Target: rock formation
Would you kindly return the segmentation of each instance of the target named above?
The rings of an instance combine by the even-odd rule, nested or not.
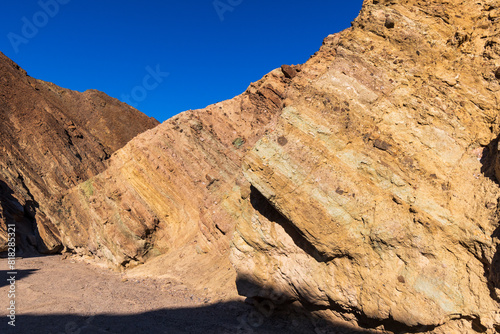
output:
[[[31,94],[51,96],[30,108],[42,108],[41,121],[27,117],[28,101],[23,109],[23,123],[12,117],[1,133],[17,144],[0,163],[8,171],[1,189],[3,211],[16,212],[23,220],[34,211],[43,222],[40,234],[48,250],[63,245],[67,251],[108,261],[113,266],[145,268],[155,275],[163,275],[175,266],[178,277],[191,277],[196,267],[198,284],[231,279],[228,256],[237,272],[236,283],[241,294],[259,301],[299,304],[317,317],[376,332],[489,333],[500,332],[500,255],[499,202],[500,156],[498,152],[500,81],[500,6],[496,1],[422,0],[366,0],[359,16],[348,30],[327,37],[321,49],[302,66],[282,66],[252,85],[241,96],[200,110],[188,111],[136,137],[119,149],[133,134],[113,143],[119,124],[111,126],[108,137],[59,105],[74,105],[97,113],[103,97],[95,92],[76,94],[24,76],[11,64],[8,72],[22,78],[23,87],[32,86]],[[42,129],[30,136],[57,132],[57,144],[42,140],[31,147],[23,128],[36,129]],[[3,110],[18,110],[4,105],[16,97],[0,98]],[[36,164],[49,154],[53,165]],[[71,187],[56,199],[49,197]],[[114,151],[106,165],[101,161]]]
[[[187,111],[136,137],[111,157],[106,171],[71,189],[52,210],[52,217],[62,236],[63,243],[67,249],[82,255],[96,256],[114,265],[132,267],[160,254],[179,260],[179,255],[185,265],[189,264],[199,272],[204,253],[215,257],[207,262],[207,268],[223,262],[230,268],[228,257],[229,245],[240,210],[238,206],[241,185],[246,183],[241,170],[242,160],[245,154],[268,130],[274,128],[278,114],[281,110],[285,87],[289,81],[280,70],[275,70],[259,81],[251,85],[245,93],[233,99],[210,106],[205,109]]]
[[[25,248],[30,244],[43,252],[52,252],[60,249],[59,233],[46,214],[48,204],[53,202],[52,198],[67,189],[93,176],[105,169],[105,161],[112,153],[123,146],[137,134],[157,125],[157,121],[144,115],[135,109],[112,98],[103,93],[91,90],[81,93],[61,88],[53,84],[32,78],[16,64],[0,53],[0,232],[0,250],[6,250],[6,223],[17,222],[18,247]]]
[[[385,328],[401,332],[428,331],[447,333],[495,332],[500,330],[498,187],[492,166],[496,154],[500,120],[498,116],[500,50],[498,36],[500,7],[494,1],[378,1],[366,0],[359,16],[349,30],[327,37],[320,51],[305,64],[288,89],[284,108],[275,130],[261,139],[244,159],[244,173],[252,188],[249,201],[255,210],[239,221],[234,239],[233,262],[237,269],[240,292],[247,296],[295,301],[327,317],[371,328]]]

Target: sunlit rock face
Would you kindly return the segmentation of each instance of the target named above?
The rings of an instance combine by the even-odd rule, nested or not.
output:
[[[54,124],[65,124],[59,128],[41,124],[40,128],[68,136],[52,136],[56,144],[41,140],[38,149],[26,149],[27,137],[17,138],[19,146],[5,163],[4,183],[0,183],[0,217],[9,214],[23,220],[36,213],[39,224],[39,238],[49,250],[65,247],[67,251],[108,261],[111,266],[133,267],[140,264],[161,274],[171,266],[179,277],[215,285],[221,278],[228,279],[228,254],[237,273],[237,285],[241,295],[269,299],[274,303],[298,303],[321,318],[375,331],[451,333],[494,333],[500,329],[500,280],[498,154],[500,83],[500,8],[495,1],[367,1],[351,28],[326,38],[321,49],[302,66],[282,66],[251,85],[242,95],[200,110],[186,111],[126,143],[98,136],[117,132],[91,131],[77,115],[61,116],[53,101],[76,101],[90,110],[100,110],[110,104],[89,91],[81,96],[32,79],[21,79],[36,91],[51,92],[50,103],[39,103]],[[30,174],[27,166],[11,169],[8,160],[18,164],[23,154],[38,161],[43,153],[63,158]],[[8,128],[4,133],[24,133],[12,116]],[[28,200],[32,198],[53,198],[38,207]],[[59,189],[60,196],[42,192],[46,189]],[[73,164],[81,158],[85,167]],[[82,138],[95,138],[85,143]]]
[[[243,161],[244,175],[250,184],[240,203],[244,212],[238,222],[232,248],[232,262],[237,269],[240,293],[247,296],[296,301],[325,317],[366,327],[406,332],[463,333],[483,332],[494,333],[500,326],[499,219],[497,208],[500,192],[494,173],[500,120],[498,116],[500,51],[499,26],[500,8],[494,1],[367,1],[351,28],[326,38],[320,51],[305,64],[289,86],[284,108],[274,131],[260,139]]]
[[[220,262],[227,262],[227,267],[231,268],[228,259],[229,246],[235,223],[240,211],[237,200],[240,196],[240,185],[245,183],[241,166],[243,157],[264,134],[274,127],[280,112],[288,80],[278,68],[251,85],[243,94],[232,99],[209,106],[204,109],[187,111],[136,137],[111,157],[104,172],[69,190],[52,209],[51,216],[61,234],[61,239],[66,249],[84,256],[92,256],[106,261],[112,266],[133,267],[159,255],[171,256],[172,263],[178,262],[180,253],[185,270],[184,274],[192,276],[191,269],[197,271],[200,277],[206,274],[199,266],[205,261],[208,267],[218,267]],[[210,260],[204,260],[206,254],[213,256]],[[179,268],[181,264],[172,264]]]

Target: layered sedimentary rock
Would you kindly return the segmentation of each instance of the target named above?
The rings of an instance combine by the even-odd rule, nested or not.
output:
[[[500,330],[500,287],[498,201],[500,193],[494,174],[500,120],[498,109],[500,90],[499,3],[491,1],[367,1],[350,29],[326,38],[320,51],[305,64],[288,89],[284,108],[275,130],[261,139],[244,159],[244,174],[251,185],[248,198],[240,203],[244,211],[235,231],[232,261],[237,268],[240,293],[252,297],[297,301],[324,316],[362,326],[404,332],[466,333],[481,332],[493,333]]]
[[[108,142],[76,118],[71,118],[84,137],[99,138],[76,149],[65,141],[56,146],[95,162],[77,174],[67,173],[62,162],[55,165],[57,175],[68,175],[61,184],[48,168],[6,176],[0,192],[11,203],[0,210],[17,212],[20,220],[30,216],[33,206],[29,200],[44,189],[61,189],[85,180],[48,204],[46,210],[34,209],[51,223],[56,246],[60,239],[66,250],[103,259],[116,266],[130,267],[147,261],[144,267],[161,276],[163,266],[175,266],[179,277],[203,276],[207,282],[224,276],[230,242],[232,262],[238,273],[237,283],[240,294],[279,303],[296,302],[324,318],[366,328],[396,332],[465,333],[498,331],[500,326],[499,171],[498,137],[500,130],[498,103],[500,96],[500,7],[495,1],[397,1],[367,0],[351,28],[326,38],[319,52],[302,66],[283,66],[252,85],[242,96],[198,110],[186,112],[138,136],[112,155],[104,172],[101,159],[88,158],[114,150]],[[64,101],[64,96],[50,85],[27,78],[26,83],[53,93],[54,99]],[[43,189],[32,175],[52,175]],[[31,180],[27,187],[11,190],[16,180]],[[66,129],[72,144],[79,138],[70,124]],[[69,155],[49,150],[56,162]],[[26,139],[15,138],[22,149]],[[23,161],[18,153],[12,163]],[[24,202],[16,203],[15,196],[24,198]],[[52,103],[45,111],[52,116]],[[26,167],[6,170],[30,170]],[[44,240],[52,240],[47,231]]]
[[[266,76],[261,80],[252,84],[245,93],[233,99],[210,106],[205,109],[187,111],[136,137],[111,157],[106,171],[90,179],[69,191],[54,208],[51,214],[62,236],[66,249],[83,255],[92,255],[108,261],[112,264],[130,267],[143,262],[155,255],[176,253],[177,263],[179,268],[189,262],[199,272],[201,257],[195,255],[209,254],[215,258],[207,262],[207,266],[216,267],[218,261],[227,261],[229,244],[239,212],[236,199],[240,197],[239,186],[245,182],[241,168],[241,162],[244,155],[267,130],[274,127],[276,118],[281,110],[288,80],[279,68]],[[183,274],[192,276],[187,269]],[[180,249],[186,249],[186,256]]]
[[[100,92],[91,90],[81,93],[61,88],[53,84],[32,78],[16,64],[0,53],[0,231],[0,250],[5,250],[6,233],[6,224],[16,223],[18,239],[17,246],[24,249],[29,244],[37,247],[39,251],[48,252],[55,251],[61,248],[58,232],[46,215],[47,205],[52,202],[52,197],[104,170],[106,159],[115,151],[123,146],[136,135],[159,124],[156,120],[150,118],[131,107]]]

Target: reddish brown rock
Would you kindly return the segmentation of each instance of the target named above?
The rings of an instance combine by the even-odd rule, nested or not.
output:
[[[4,251],[6,238],[5,229],[7,223],[17,222],[18,246],[22,248],[31,243],[41,251],[50,252],[60,249],[59,234],[45,214],[46,208],[52,197],[102,171],[105,167],[105,160],[115,151],[124,145],[137,134],[157,125],[157,121],[146,116],[135,109],[100,92],[91,90],[81,93],[61,88],[53,84],[32,78],[16,64],[0,53],[0,179],[2,191],[0,202],[4,216],[0,223],[0,249]]]
[[[281,66],[281,69],[286,78],[292,79],[297,75],[297,71],[291,66],[286,64]]]

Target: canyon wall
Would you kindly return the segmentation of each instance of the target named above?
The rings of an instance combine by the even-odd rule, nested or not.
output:
[[[281,108],[286,86],[289,81],[281,70],[276,70],[250,86],[246,92],[234,99],[212,105],[205,109],[187,111],[136,137],[111,157],[106,171],[71,189],[53,208],[51,216],[61,234],[66,249],[82,255],[95,256],[117,266],[132,267],[158,255],[167,255],[185,248],[190,255],[196,257],[191,260],[193,266],[200,264],[195,255],[212,254],[216,257],[213,261],[228,261],[229,243],[234,230],[234,223],[239,214],[236,198],[240,197],[240,185],[245,183],[241,168],[241,161],[246,152],[270,129],[274,127]]]
[[[303,65],[280,67],[253,84],[240,96],[202,109],[187,111],[152,129],[155,123],[129,108],[94,91],[75,93],[28,77],[12,63],[1,69],[18,80],[4,81],[4,86],[23,84],[0,99],[2,114],[3,155],[0,214],[10,212],[13,220],[36,219],[44,251],[59,249],[107,262],[111,266],[158,276],[170,275],[203,286],[211,284],[221,290],[235,283],[241,295],[276,305],[293,303],[328,321],[375,332],[492,333],[500,330],[500,303],[499,197],[500,157],[498,153],[500,81],[500,7],[496,1],[399,1],[367,0],[351,28],[325,38],[322,48]],[[127,117],[137,117],[144,122],[138,129],[127,129]]]
[[[47,216],[48,203],[53,203],[53,198],[65,190],[97,174],[105,169],[105,161],[115,151],[123,146],[136,135],[159,124],[156,120],[150,118],[131,107],[98,91],[91,90],[81,93],[61,88],[53,84],[32,78],[16,64],[0,53],[0,232],[0,250],[6,250],[7,233],[6,228],[7,224],[16,223],[17,245],[26,250],[32,245],[42,252],[53,252],[62,249],[58,231]]]
[[[467,333],[499,331],[500,319],[498,180],[494,177],[499,131],[498,103],[500,96],[499,4],[489,1],[367,1],[351,28],[326,38],[320,52],[307,62],[289,87],[284,108],[274,131],[260,139],[244,160],[244,175],[252,186],[247,205],[254,208],[236,226],[232,260],[238,272],[238,286],[241,294],[261,298],[296,301],[323,316],[368,328],[391,329],[403,332]]]

